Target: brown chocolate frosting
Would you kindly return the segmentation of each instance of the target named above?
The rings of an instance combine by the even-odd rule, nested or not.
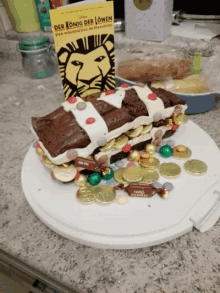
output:
[[[62,106],[53,112],[43,117],[39,118],[33,117],[32,122],[33,128],[41,141],[52,157],[55,157],[70,149],[80,148],[84,148],[90,144],[90,140],[87,134],[79,125],[71,112],[66,112]],[[131,122],[136,118],[142,116],[148,116],[148,112],[144,103],[139,98],[135,90],[133,88],[125,91],[125,96],[122,103],[122,107],[119,109],[103,101],[97,101],[96,98],[100,96],[100,93],[95,95],[90,95],[83,99],[86,101],[91,101],[93,105],[106,123],[109,132],[122,126],[127,122]],[[176,95],[165,90],[159,89],[151,88],[152,92],[161,98],[166,108],[174,106],[178,104],[185,104],[185,102]]]

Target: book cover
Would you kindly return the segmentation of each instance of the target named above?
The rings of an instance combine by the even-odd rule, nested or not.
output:
[[[113,1],[105,2],[50,10],[50,15],[56,50],[58,58],[60,73],[63,85],[65,100],[72,96],[79,96],[82,98],[89,94],[93,94],[102,91],[110,90],[115,88],[115,67],[114,63],[115,59],[114,52],[114,26]]]

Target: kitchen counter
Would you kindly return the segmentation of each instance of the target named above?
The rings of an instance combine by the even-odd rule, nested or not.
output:
[[[22,193],[21,180],[21,169],[23,160],[28,149],[34,140],[30,127],[32,116],[42,116],[57,108],[63,100],[63,94],[59,72],[50,78],[41,80],[31,80],[22,75],[20,63],[0,59],[0,110],[1,146],[0,171],[1,175],[0,192],[0,225],[1,229],[0,238],[0,249],[40,272],[56,280],[62,284],[81,293],[125,293],[162,292],[166,293],[183,292],[191,293],[200,292],[216,293],[220,292],[220,219],[212,229],[205,233],[201,233],[196,229],[176,239],[157,246],[131,250],[104,250],[87,247],[66,239],[47,228],[34,214]],[[220,148],[220,103],[212,111],[189,117],[193,121],[208,133]]]

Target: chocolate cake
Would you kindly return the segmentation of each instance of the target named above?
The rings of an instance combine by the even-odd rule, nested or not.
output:
[[[175,123],[175,114],[184,113],[187,107],[184,101],[174,94],[165,90],[147,87],[142,84],[130,87],[124,83],[120,88],[94,95],[87,96],[84,100],[78,97],[71,97],[52,113],[40,118],[32,118],[32,127],[42,149],[47,157],[51,160],[53,164],[60,165],[74,160],[78,157],[88,158],[92,156],[97,160],[102,161],[103,157],[108,157],[108,163],[112,163],[122,158],[127,157],[130,149],[135,149],[139,150],[143,149],[146,142],[151,142],[157,145],[162,138],[173,135],[178,127]]]

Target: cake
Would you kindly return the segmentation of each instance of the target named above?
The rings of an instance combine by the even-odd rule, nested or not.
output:
[[[183,115],[187,107],[184,101],[175,94],[162,89],[158,89],[141,84],[137,84],[131,87],[126,84],[122,84],[121,87],[94,95],[89,95],[83,99],[79,97],[71,97],[60,105],[62,106],[46,116],[38,118],[32,118],[32,129],[38,141],[38,146],[42,151],[43,154],[51,164],[61,166],[67,164],[74,165],[80,171],[84,169],[96,170],[101,166],[107,166],[121,159],[128,157],[130,150],[142,150],[147,143],[158,145],[162,138],[172,136],[179,127],[177,120],[178,115]]]

